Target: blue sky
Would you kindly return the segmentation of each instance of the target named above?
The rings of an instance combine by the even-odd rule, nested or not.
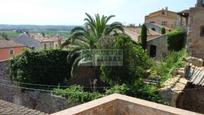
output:
[[[144,22],[144,16],[154,11],[156,11],[165,7],[169,7],[169,10],[176,11],[180,11],[195,6],[196,0],[0,0],[0,24],[24,24],[47,25],[83,25],[83,20],[85,16],[85,12],[89,13],[89,14],[93,15],[97,13],[107,15],[113,14],[117,16],[111,21],[119,21],[126,25],[129,24],[135,24],[137,25]]]

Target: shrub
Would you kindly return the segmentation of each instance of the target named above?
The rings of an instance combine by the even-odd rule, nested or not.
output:
[[[161,34],[166,34],[166,29],[163,27],[161,30]]]
[[[86,102],[102,97],[103,95],[99,93],[95,92],[91,93],[92,92],[85,92],[83,89],[83,87],[76,85],[72,86],[68,87],[70,88],[64,89],[58,89],[58,88],[53,90],[53,92],[56,96],[57,95],[67,98],[70,102],[71,100],[71,103],[81,103]]]
[[[29,51],[24,52],[23,54],[11,60],[11,76],[12,80],[15,80],[21,82],[38,84],[53,85],[57,85],[63,83],[65,79],[69,79],[70,75],[70,67],[68,63],[67,62],[67,56],[69,52],[65,51],[57,50],[47,50],[45,51],[41,51],[37,52]]]
[[[145,77],[145,70],[149,68],[151,66],[150,64],[150,60],[146,52],[140,45],[133,43],[133,41],[128,36],[124,35],[119,35],[115,40],[115,45],[111,47],[114,49],[122,49],[123,51],[123,65],[121,66],[111,66],[113,67],[106,66],[102,66],[101,69],[101,79],[105,81],[111,85],[115,85],[118,84],[120,85],[124,83],[126,84],[130,84],[136,80],[142,77]]]
[[[158,90],[158,88],[157,87],[152,85],[144,84],[143,81],[138,82],[140,81],[137,82],[133,85],[129,87],[131,87],[130,91],[131,91],[129,95],[132,96],[146,100],[155,102],[160,103],[166,104],[165,103],[162,98],[163,97],[160,97]]]
[[[182,29],[178,28],[174,30],[175,31],[170,32],[167,34],[168,38],[167,42],[168,40],[168,49],[172,51],[178,51],[185,47],[186,39],[186,31]]]
[[[186,50],[182,50],[178,52],[171,52],[167,57],[167,58],[163,60],[164,61],[159,64],[152,64],[155,66],[152,66],[152,68],[153,70],[151,71],[156,71],[157,75],[160,76],[161,76],[161,83],[164,83],[167,79],[171,78],[173,72],[178,68],[183,67],[185,66],[185,62],[182,60],[186,57],[187,57],[188,54],[187,54]]]
[[[125,84],[121,85],[116,85],[111,88],[107,90],[106,91],[107,96],[108,95],[116,93],[123,94],[128,94],[129,90],[130,90],[128,86]]]

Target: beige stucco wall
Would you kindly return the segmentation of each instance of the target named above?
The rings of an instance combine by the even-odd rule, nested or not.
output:
[[[83,104],[75,107],[70,108],[66,110],[61,111],[53,114],[51,115],[200,115],[200,114],[192,112],[179,109],[151,102],[135,98],[118,94],[114,94],[112,95]]]
[[[188,44],[189,50],[192,56],[204,59],[204,36],[201,37],[200,34],[201,26],[204,26],[204,7],[198,7],[190,9],[190,16],[189,20],[190,20],[189,26],[190,28],[188,34],[188,42],[189,42]]]
[[[165,35],[162,36],[156,39],[148,41],[147,44],[147,50],[150,55],[150,49],[151,45],[153,45],[157,47],[156,50],[157,48],[156,55],[155,59],[158,60],[159,60],[168,55],[168,49],[167,36]]]
[[[164,10],[165,14],[162,14],[162,10],[157,12],[156,12],[149,15],[145,17],[145,23],[147,23],[154,22],[160,25],[162,25],[162,21],[166,21],[167,23],[166,27],[173,28],[176,26],[177,18],[177,14],[173,12]]]

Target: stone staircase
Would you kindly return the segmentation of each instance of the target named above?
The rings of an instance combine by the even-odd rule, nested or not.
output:
[[[193,77],[186,79],[186,77],[185,68],[178,68],[176,72],[174,73],[173,74],[174,77],[173,78],[168,80],[164,83],[164,87],[160,89],[160,94],[164,99],[168,101],[170,105],[176,107],[176,103],[178,96],[182,93],[186,86],[188,82],[192,82],[190,83],[204,86],[204,72],[203,61],[204,60],[193,57],[190,57],[186,59],[187,63],[192,66],[191,67],[190,74],[192,74]]]

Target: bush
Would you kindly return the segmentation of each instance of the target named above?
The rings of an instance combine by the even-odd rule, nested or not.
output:
[[[167,34],[168,38],[167,42],[168,40],[168,49],[171,51],[179,51],[183,48],[185,47],[186,41],[186,34],[187,34],[185,30],[178,28],[174,30],[175,31],[170,32]]]
[[[107,90],[106,91],[107,96],[108,95],[116,93],[123,94],[128,94],[129,90],[130,90],[128,86],[125,84],[121,85],[116,85],[111,88]]]
[[[185,62],[182,60],[186,57],[187,57],[188,54],[187,54],[186,50],[182,50],[178,52],[171,52],[166,59],[162,60],[164,61],[159,64],[156,64],[156,62],[152,68],[153,70],[151,71],[157,71],[155,72],[159,75],[157,76],[161,76],[161,83],[163,83],[170,78],[171,78],[173,72],[178,68],[183,67],[185,66]]]
[[[37,84],[54,85],[62,84],[63,83],[65,79],[69,79],[70,77],[70,67],[67,62],[67,55],[70,53],[66,51],[56,50],[47,50],[45,51],[41,51],[37,52],[29,51],[24,52],[23,54],[11,60],[11,76],[12,80],[15,80],[21,82]]]
[[[64,89],[54,89],[53,92],[56,96],[57,95],[67,98],[70,102],[71,100],[71,103],[82,103],[94,100],[95,99],[102,97],[103,95],[99,93],[95,92],[91,93],[92,92],[85,92],[83,89],[83,87],[75,85],[73,86],[68,87],[70,88]]]
[[[115,45],[111,47],[114,49],[122,49],[123,51],[123,66],[112,66],[114,67],[102,66],[101,69],[101,79],[105,81],[111,85],[115,85],[117,84],[121,85],[125,83],[126,84],[130,84],[134,82],[136,80],[142,77],[142,78],[145,77],[145,73],[146,69],[150,68],[151,64],[150,65],[150,60],[146,52],[140,45],[133,43],[133,42],[130,37],[129,37],[125,35],[119,35],[115,40]]]
[[[161,30],[161,34],[166,34],[166,29],[163,27]]]

